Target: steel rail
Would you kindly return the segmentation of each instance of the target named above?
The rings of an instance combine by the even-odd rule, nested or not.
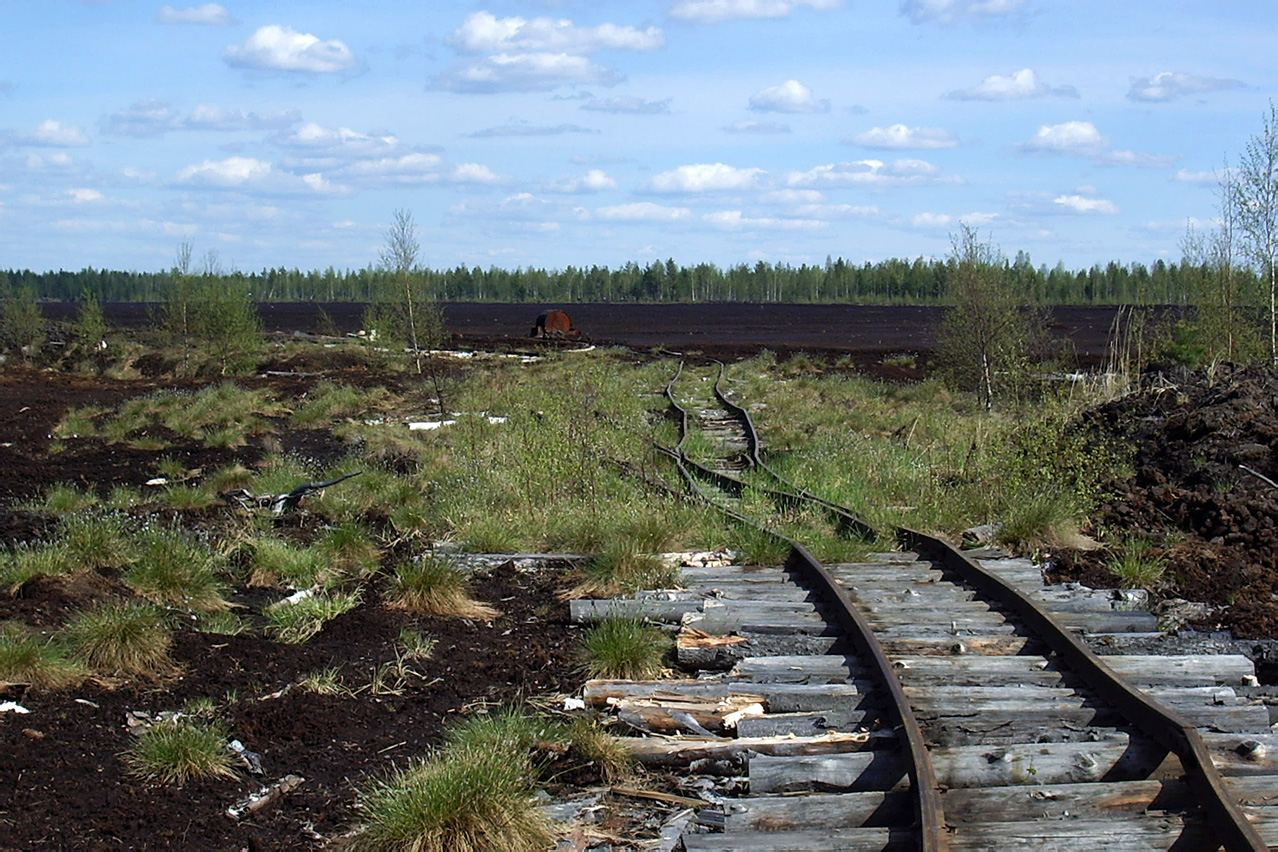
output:
[[[1230,852],[1263,852],[1270,848],[1246,816],[1238,800],[1228,790],[1197,728],[1171,709],[1129,684],[1041,605],[1005,579],[979,565],[947,541],[913,530],[901,528],[898,535],[905,545],[959,575],[962,580],[1008,609],[1030,628],[1099,695],[1119,710],[1131,723],[1180,759],[1194,793],[1224,848]]]
[[[1131,686],[1043,607],[1006,580],[980,566],[948,542],[912,529],[896,528],[898,540],[955,573],[966,582],[1009,609],[1028,626],[1100,696],[1121,712],[1132,724],[1180,759],[1187,778],[1222,847],[1229,852],[1263,852],[1269,848],[1226,785],[1197,728],[1167,706]],[[786,482],[769,469],[760,456],[761,443],[748,411],[727,398],[721,388],[725,365],[721,364],[715,387],[716,399],[741,423],[746,433],[750,461],[780,482]],[[851,511],[797,488],[798,496],[852,515]],[[817,562],[817,572],[825,574],[835,596],[848,597]],[[848,529],[868,531],[867,539],[877,537],[877,531],[859,520]],[[681,412],[671,395],[672,379],[666,394]]]
[[[790,550],[784,567],[803,578],[831,607],[831,615],[870,669],[873,678],[889,699],[886,710],[908,762],[907,770],[912,794],[917,845],[921,852],[945,852],[949,847],[937,778],[921,728],[888,656],[869,623],[841,584],[798,542],[749,518],[710,498],[695,480],[698,475],[707,476],[718,485],[725,479],[738,484],[722,490],[744,490],[745,483],[712,470],[689,459],[683,449],[689,426],[689,413],[674,397],[673,387],[683,369],[682,362],[675,377],[666,387],[666,397],[681,422],[680,441],[670,453],[687,485],[705,501],[739,522],[754,527],[786,543]],[[753,436],[752,455],[757,457],[757,435],[747,413],[742,422],[747,425],[747,436]],[[732,405],[734,415],[745,410]]]

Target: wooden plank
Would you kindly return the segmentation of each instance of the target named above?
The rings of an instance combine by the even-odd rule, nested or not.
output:
[[[912,832],[902,829],[874,828],[855,829],[779,832],[772,831],[725,834],[685,834],[683,840],[686,852],[823,852],[828,849],[843,852],[902,852],[918,848]]]
[[[882,714],[877,709],[863,710],[853,710],[846,708],[837,708],[826,711],[803,713],[770,713],[762,716],[746,717],[739,720],[736,729],[739,737],[814,736],[831,730],[844,731],[856,731],[874,724]]]
[[[900,657],[894,661],[895,672],[903,682],[917,683],[948,682],[956,685],[988,683],[994,685],[1012,678],[1024,678],[1026,682],[1050,683],[1062,679],[1062,668],[1057,662],[1035,655],[995,656],[964,656]],[[1240,655],[1157,656],[1159,655],[1105,657],[1104,661],[1119,674],[1137,686],[1171,685],[1184,686],[1240,685],[1246,677],[1254,676],[1254,665],[1247,657]]]
[[[886,651],[894,657],[980,655],[1016,655],[1041,651],[1044,647],[1041,642],[1021,635],[961,636],[933,634],[926,636],[914,636],[900,635],[879,637]]]
[[[684,617],[683,624],[711,634],[723,634],[747,632],[752,633],[816,635],[823,636],[840,636],[841,631],[815,614],[787,613],[774,614],[765,612],[755,613],[734,613],[718,611],[701,614],[691,613]]]
[[[737,662],[729,674],[732,678],[757,682],[811,683],[816,682],[844,682],[857,678],[865,678],[869,676],[868,670],[852,656],[838,655],[786,655],[766,657],[746,657]]]
[[[671,698],[722,699],[737,695],[752,695],[772,712],[798,712],[819,711],[835,708],[860,708],[879,705],[876,686],[872,681],[862,680],[845,683],[776,683],[705,679],[699,680],[624,681],[588,680],[583,689],[583,697],[588,706],[603,708],[623,699],[646,698]]]
[[[963,852],[1017,850],[1057,850],[1061,852],[1095,848],[1117,851],[1181,849],[1212,850],[1218,847],[1211,828],[1201,821],[1184,819],[1174,814],[1157,817],[1133,817],[1126,820],[1106,819],[1084,820],[1080,819],[985,823],[958,826],[949,838],[950,849]]]
[[[1169,811],[1195,808],[1197,801],[1193,789],[1183,777],[1162,780],[1102,781],[1075,784],[953,789],[942,793],[947,822],[951,824],[1028,820],[1041,818],[1056,819],[1095,817],[1118,813],[1142,813],[1148,810]],[[1269,777],[1229,778],[1228,787],[1246,808],[1278,806],[1278,778]]]
[[[676,657],[681,667],[692,669],[722,670],[731,668],[736,662],[747,656],[816,654],[824,655],[843,647],[846,643],[842,636],[835,634],[820,636],[776,634],[760,634],[743,631],[735,636],[704,634],[686,626],[677,636]],[[726,641],[733,639],[743,640],[739,642]]]
[[[661,600],[653,598],[633,599],[622,598],[605,600],[587,599],[569,600],[571,622],[575,624],[595,623],[610,618],[641,618],[678,625],[685,614],[701,610],[703,602],[699,600]]]
[[[939,785],[954,788],[1106,782],[1144,779],[1162,763],[1167,751],[1144,739],[1110,738],[1100,742],[1036,744],[1011,744],[1001,747],[979,746],[940,747],[931,751]],[[874,753],[792,757],[761,756],[750,760],[749,771],[751,793],[837,792],[883,789],[898,782],[895,773],[903,767],[896,755]]]
[[[683,766],[700,761],[739,761],[755,755],[790,756],[868,751],[880,747],[895,745],[895,741],[865,732],[847,732],[830,731],[815,736],[721,737],[717,738],[695,737],[677,737],[666,739],[647,737],[622,739],[628,752],[640,763],[650,766]]]
[[[763,796],[731,800],[725,806],[725,828],[730,833],[762,831],[789,831],[811,829],[837,829],[867,827],[885,827],[909,825],[913,818],[911,798],[907,792],[872,791],[846,794],[813,794],[801,796]]]

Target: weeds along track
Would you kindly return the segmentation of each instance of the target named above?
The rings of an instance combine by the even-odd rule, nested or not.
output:
[[[774,565],[695,564],[684,567],[681,589],[644,591],[626,599],[573,601],[573,618],[583,623],[616,616],[644,617],[675,632],[679,678],[649,681],[590,681],[585,700],[615,713],[642,763],[682,773],[680,785],[706,802],[688,811],[681,841],[687,851],[750,850],[1278,849],[1278,742],[1267,707],[1239,696],[1234,688],[1255,683],[1253,664],[1242,656],[1096,656],[1084,641],[1158,630],[1152,614],[1127,609],[1117,592],[1044,585],[1036,565],[989,550],[961,552],[940,539],[908,530],[893,531],[901,549],[890,549],[849,511],[786,483],[767,469],[750,415],[722,390],[723,367],[715,376],[681,369],[666,389],[672,412],[681,425],[679,445],[668,450],[691,492],[778,543]],[[823,566],[804,548],[805,521],[817,518],[883,552]]]

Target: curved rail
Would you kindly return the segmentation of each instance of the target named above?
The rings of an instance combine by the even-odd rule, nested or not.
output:
[[[942,565],[1016,615],[1092,688],[1155,742],[1179,758],[1196,797],[1224,849],[1230,852],[1263,852],[1270,849],[1227,788],[1197,728],[1169,708],[1130,685],[1039,604],[1006,580],[978,565],[945,540],[902,527],[895,532],[901,543]],[[891,712],[911,762],[911,777],[921,849],[938,850],[946,848],[943,814],[932,765],[919,726],[884,651],[870,627],[840,584],[796,542],[769,530],[792,546],[787,568],[797,569],[837,605],[834,613],[861,653],[874,665],[876,677],[892,699]],[[727,398],[721,387],[725,367],[721,362],[714,390],[717,401],[739,421],[746,435],[749,463],[790,488],[772,493],[786,500],[808,500],[851,520],[843,528],[872,540],[878,532],[845,508],[790,485],[762,462],[758,435],[748,411]],[[689,426],[689,413],[674,399],[673,386],[682,371],[683,363],[665,390],[669,402],[681,415],[681,438],[674,454],[685,479],[693,485],[689,465],[730,493],[743,489],[745,484],[691,461],[681,448]],[[719,506],[742,522],[754,522]]]
[[[716,472],[687,458],[682,446],[688,433],[689,412],[674,398],[673,387],[682,371],[683,363],[666,388],[666,397],[681,419],[680,440],[672,455],[687,485],[734,520],[750,525],[785,542],[790,549],[785,567],[802,578],[831,605],[833,616],[869,667],[873,679],[888,697],[887,711],[907,759],[918,845],[921,852],[944,852],[948,847],[944,816],[935,771],[920,726],[888,657],[869,623],[837,580],[799,543],[746,517],[711,499],[700,488],[689,467],[717,482],[727,479],[738,484],[730,490],[744,489],[744,483]],[[757,432],[746,414],[747,436],[753,436],[751,455],[757,457]]]

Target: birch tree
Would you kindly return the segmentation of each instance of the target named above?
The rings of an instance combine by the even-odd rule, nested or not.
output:
[[[1278,113],[1271,100],[1268,113],[1263,117],[1261,131],[1250,139],[1240,160],[1233,181],[1239,227],[1242,233],[1246,252],[1257,265],[1263,281],[1268,285],[1269,307],[1269,335],[1271,363],[1278,367],[1278,280],[1275,267],[1278,263]]]

